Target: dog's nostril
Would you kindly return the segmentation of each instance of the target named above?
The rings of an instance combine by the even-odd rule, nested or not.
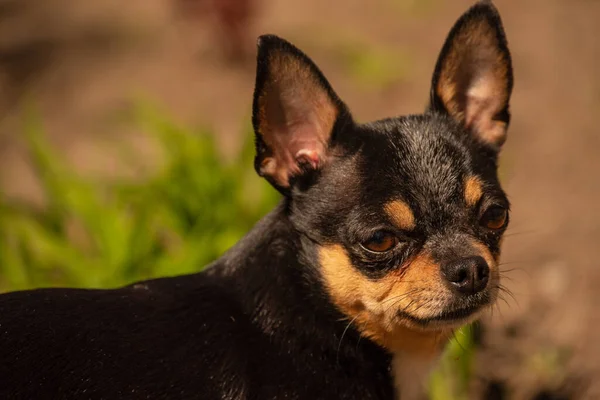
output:
[[[486,260],[479,256],[454,260],[450,262],[446,263],[442,266],[442,274],[445,279],[453,289],[461,293],[469,295],[477,293],[483,290],[487,285],[489,274],[489,267]]]
[[[489,275],[489,267],[482,258],[483,262],[484,263],[478,263],[476,267],[476,279],[483,280],[481,279],[486,279]]]
[[[460,269],[456,278],[458,278],[453,282],[459,283],[467,281],[469,277],[468,276],[468,272],[466,268],[464,269]]]

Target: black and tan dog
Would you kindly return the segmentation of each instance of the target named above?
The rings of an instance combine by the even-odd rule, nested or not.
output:
[[[507,227],[509,203],[497,179],[497,160],[509,123],[509,100],[513,83],[511,61],[499,14],[491,3],[479,3],[468,10],[451,30],[434,70],[430,103],[425,113],[358,125],[314,63],[293,45],[273,35],[259,38],[253,121],[256,134],[256,170],[284,195],[282,202],[233,248],[201,274],[152,280],[113,290],[47,289],[11,293],[0,296],[0,399],[411,399],[418,395],[422,381],[454,329],[474,319],[494,302],[499,288],[498,259],[502,234]]]

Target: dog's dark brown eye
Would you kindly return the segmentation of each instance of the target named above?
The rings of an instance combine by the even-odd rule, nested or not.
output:
[[[375,252],[386,252],[390,250],[395,247],[398,243],[398,238],[393,234],[389,232],[385,231],[377,231],[369,240],[361,244],[364,248],[370,251]]]
[[[507,210],[503,207],[499,206],[492,206],[486,210],[482,217],[481,221],[481,225],[489,229],[493,230],[497,230],[502,228],[506,225],[508,214]]]

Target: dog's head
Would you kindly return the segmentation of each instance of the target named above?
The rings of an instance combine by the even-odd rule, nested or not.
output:
[[[429,107],[424,114],[391,118],[365,124],[354,123],[348,109],[313,62],[293,45],[275,36],[263,36],[259,39],[257,76],[253,107],[253,122],[256,135],[256,170],[288,198],[290,220],[314,249],[314,261],[331,301],[365,335],[389,348],[395,346],[396,338],[415,332],[421,336],[426,332],[447,332],[473,319],[496,299],[499,286],[498,260],[502,235],[507,226],[509,204],[497,178],[497,158],[509,124],[509,100],[512,88],[512,66],[502,25],[496,9],[490,3],[478,3],[466,12],[453,27],[441,51],[433,76]]]

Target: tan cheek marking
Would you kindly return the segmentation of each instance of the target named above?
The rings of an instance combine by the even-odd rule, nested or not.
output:
[[[326,246],[321,248],[319,253],[322,272],[324,278],[331,297],[335,305],[344,313],[353,318],[358,314],[364,312],[366,303],[374,302],[382,300],[393,286],[393,282],[386,278],[376,281],[371,281],[355,269],[352,265],[345,251],[341,245]]]
[[[404,201],[400,200],[395,200],[386,204],[384,208],[386,212],[396,226],[398,228],[404,230],[411,230],[415,228],[415,218],[413,213],[411,209]]]
[[[481,242],[477,240],[473,240],[472,245],[474,248],[478,250],[480,255],[485,259],[488,264],[490,271],[490,285],[492,296],[495,296],[495,290],[499,283],[500,278],[500,274],[498,266],[498,259],[499,255],[494,256],[491,252],[488,247]]]
[[[482,181],[477,176],[471,176],[465,180],[464,195],[466,203],[469,207],[473,207],[478,203],[481,198],[483,194],[483,186]]]
[[[496,262],[499,262],[500,254],[501,256],[501,251],[504,241],[504,237],[501,237],[499,241],[499,250],[497,254],[493,254],[493,256]]]
[[[472,246],[479,251],[480,255],[485,259],[491,269],[495,269],[497,266],[496,258],[491,252],[487,246],[481,242],[477,240],[473,240],[472,242]]]
[[[428,252],[423,251],[414,258],[408,265],[403,272],[402,280],[390,295],[393,296],[402,296],[402,301],[398,303],[398,307],[413,316],[420,318],[427,318],[439,314],[440,308],[444,306],[445,295],[450,293],[442,279],[439,264],[434,261]],[[408,293],[409,295],[403,297],[402,293]]]
[[[328,291],[334,305],[349,318],[364,336],[392,352],[402,352],[431,358],[438,354],[451,333],[450,331],[422,331],[401,324],[396,315],[397,309],[419,309],[419,296],[427,291],[437,291],[441,286],[438,267],[431,263],[428,255],[418,262],[414,262],[403,271],[391,273],[379,280],[369,280],[353,267],[343,247],[339,245],[323,246],[319,252],[322,274]],[[429,267],[423,268],[425,262],[429,263]]]

